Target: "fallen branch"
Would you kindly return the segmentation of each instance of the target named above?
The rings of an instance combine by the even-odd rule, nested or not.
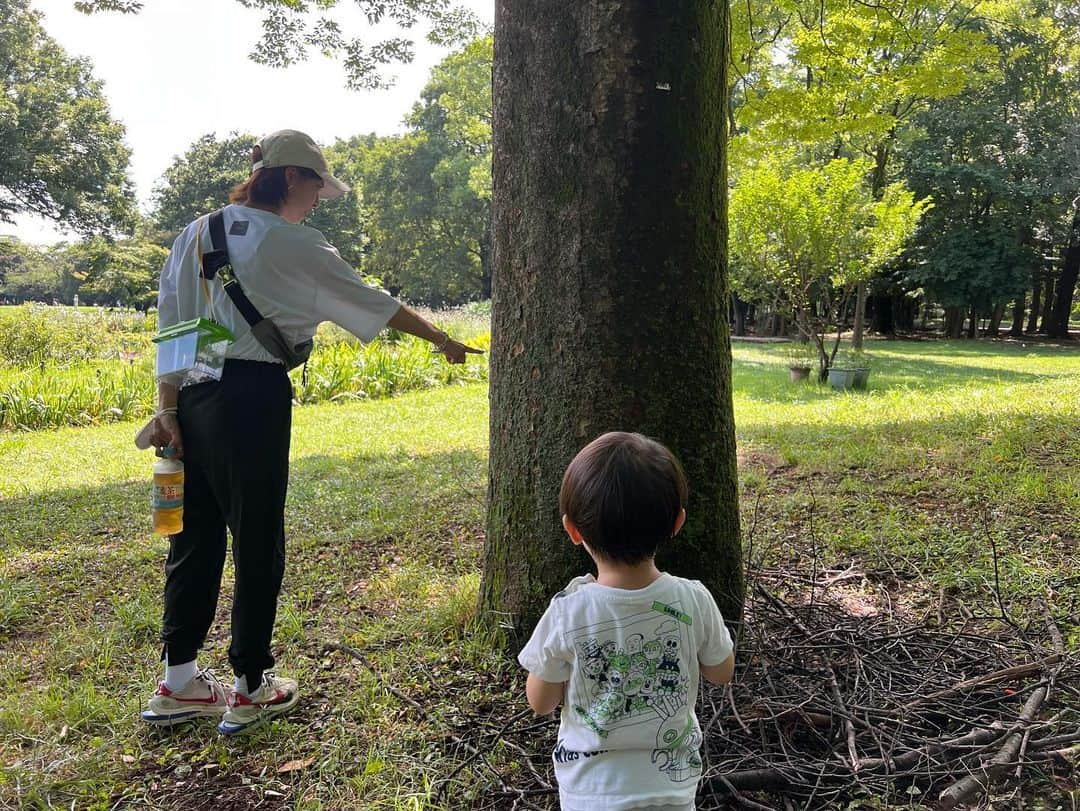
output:
[[[996,756],[984,766],[981,774],[972,774],[955,782],[939,794],[939,802],[943,811],[948,811],[969,798],[978,791],[987,787],[997,776],[1006,771],[1017,756],[1026,731],[1047,695],[1049,688],[1044,686],[1032,693],[1019,716],[1017,724],[1018,729],[1010,734]]]

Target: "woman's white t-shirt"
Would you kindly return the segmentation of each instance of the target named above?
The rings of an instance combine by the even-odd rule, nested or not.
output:
[[[372,340],[401,306],[389,295],[366,284],[317,229],[290,223],[273,213],[240,205],[228,205],[223,211],[227,248],[237,280],[249,299],[264,318],[270,319],[293,345],[310,340],[321,321],[332,321],[366,342]],[[211,318],[231,330],[237,341],[228,347],[227,358],[282,362],[265,350],[251,333],[249,326],[225,293],[220,277],[208,281],[205,293],[200,278],[200,254],[212,250],[207,216],[189,224],[176,240],[162,270],[159,289],[158,312],[159,328],[196,318]]]
[[[553,755],[563,811],[608,811],[693,802],[701,772],[700,746],[702,738],[695,711],[700,667],[724,663],[733,651],[733,644],[714,599],[701,582],[664,574],[644,589],[626,590],[598,585],[591,575],[576,578],[554,598],[517,659],[530,673],[547,682],[566,684],[558,742]]]

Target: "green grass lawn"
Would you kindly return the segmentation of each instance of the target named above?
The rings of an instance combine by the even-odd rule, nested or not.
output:
[[[524,710],[523,680],[509,657],[496,652],[475,621],[486,482],[487,400],[483,383],[407,394],[388,400],[307,406],[295,410],[288,523],[289,561],[276,631],[282,670],[300,680],[305,702],[292,715],[241,741],[223,741],[209,723],[169,733],[145,729],[135,719],[159,674],[156,641],[165,543],[149,533],[148,478],[152,459],[133,449],[134,422],[26,433],[0,433],[0,807],[53,808],[467,808],[495,779],[480,761],[453,751],[447,736],[497,710],[505,717]],[[816,549],[824,565],[886,569],[912,578],[911,604],[942,594],[976,607],[988,601],[994,575],[990,538],[997,543],[1005,603],[1019,619],[1035,596],[1048,599],[1072,647],[1080,646],[1080,552],[1080,351],[987,342],[874,342],[869,392],[853,394],[788,382],[785,362],[775,345],[736,343],[734,380],[744,519],[756,562],[780,561]],[[201,661],[227,674],[228,573],[217,622]],[[327,646],[337,642],[363,650],[381,674],[378,680],[357,661]],[[497,746],[490,756],[507,776],[522,767],[514,752]],[[386,690],[386,684],[424,705],[423,717]]]

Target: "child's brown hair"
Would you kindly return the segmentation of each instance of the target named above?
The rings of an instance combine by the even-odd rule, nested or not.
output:
[[[624,432],[608,432],[592,441],[575,456],[564,474],[559,497],[560,512],[576,525],[591,550],[597,554],[616,562],[635,564],[654,556],[659,543],[672,536],[675,524],[686,503],[688,488],[684,471],[674,454],[662,444],[640,434]]]

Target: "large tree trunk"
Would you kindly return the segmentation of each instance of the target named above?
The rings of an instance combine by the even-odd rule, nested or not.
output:
[[[960,306],[946,306],[944,316],[944,327],[946,338],[953,339],[959,339],[963,331],[964,321],[964,313]]]
[[[519,633],[528,631],[557,589],[590,567],[583,553],[564,536],[556,499],[565,466],[579,449],[605,430],[637,430],[668,444],[684,463],[691,487],[687,526],[676,542],[662,546],[657,563],[675,573],[700,579],[712,590],[728,619],[741,615],[742,585],[726,285],[726,168],[725,125],[727,4],[703,0],[668,0],[663,3],[615,3],[586,0],[496,0],[494,72],[494,262],[488,530],[480,604]]]
[[[1058,281],[1053,310],[1046,331],[1050,337],[1060,339],[1069,337],[1068,327],[1080,270],[1080,201],[1075,207],[1067,248],[1065,252],[1061,275]]]

